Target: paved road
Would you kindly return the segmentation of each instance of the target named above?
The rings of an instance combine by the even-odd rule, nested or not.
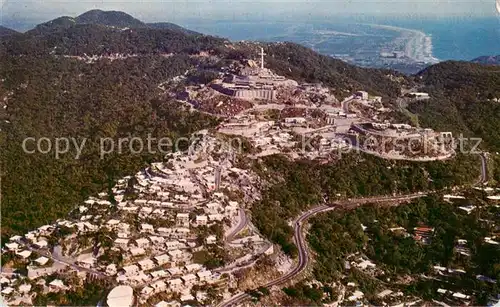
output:
[[[343,110],[343,112],[347,114],[350,113],[349,108],[349,102],[355,99],[354,95],[352,95],[346,98],[342,101],[341,102],[341,107]]]
[[[303,236],[302,229],[302,224],[313,215],[338,208],[351,209],[365,203],[376,202],[392,202],[394,201],[401,202],[425,196],[428,194],[426,193],[418,193],[401,196],[389,197],[379,197],[363,198],[350,200],[340,203],[335,203],[328,205],[322,205],[315,207],[304,213],[294,222],[294,243],[296,244],[298,251],[298,263],[293,269],[286,274],[264,285],[267,288],[284,284],[291,280],[306,268],[309,260],[307,252],[307,245]],[[219,306],[232,306],[237,305],[250,298],[250,295],[243,293],[239,293],[228,300],[218,305]]]
[[[306,268],[309,260],[307,252],[307,245],[305,242],[302,231],[302,223],[312,216],[316,214],[332,210],[336,208],[348,209],[352,209],[358,206],[366,203],[389,202],[398,202],[398,205],[405,201],[426,196],[434,191],[430,191],[426,193],[422,192],[400,196],[378,197],[362,198],[349,200],[331,204],[329,205],[323,205],[313,208],[299,216],[294,225],[294,243],[296,244],[298,251],[298,263],[290,272],[264,285],[264,287],[270,287],[284,284],[292,279]],[[228,300],[218,305],[219,306],[234,306],[240,304],[246,300],[252,298],[247,293],[241,293],[234,296]],[[487,168],[487,153],[481,153],[481,174],[480,183],[486,183],[488,179]]]
[[[480,154],[481,162],[481,179],[480,183],[486,183],[488,182],[487,163],[487,155],[489,154],[484,152]]]
[[[226,236],[226,241],[229,242],[233,241],[235,236],[240,232],[247,226],[248,222],[248,217],[247,217],[245,212],[244,209],[240,208],[239,211],[239,223],[236,228],[231,231],[229,235]]]
[[[40,249],[27,245],[25,245],[26,248],[30,250],[38,253],[43,256],[53,260],[55,262],[57,262],[65,265],[68,266],[76,271],[81,272],[87,272],[87,273],[95,275],[102,278],[108,276],[102,272],[82,267],[75,264],[67,261],[61,258],[57,255],[51,253],[45,250]]]

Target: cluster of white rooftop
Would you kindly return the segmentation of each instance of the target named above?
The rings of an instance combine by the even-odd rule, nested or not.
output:
[[[248,177],[247,171],[232,167],[230,161],[218,161],[203,153],[193,155],[179,153],[173,154],[168,164],[156,163],[148,170],[144,170],[133,176],[136,183],[133,188],[136,196],[132,200],[124,195],[131,177],[126,177],[118,181],[116,186],[112,188],[112,197],[106,193],[101,193],[96,197],[91,197],[75,209],[71,219],[58,220],[55,224],[43,226],[22,236],[15,236],[5,245],[4,252],[11,252],[30,263],[28,277],[44,284],[44,277],[57,272],[64,274],[66,270],[77,270],[83,278],[88,273],[115,277],[118,283],[139,288],[141,302],[157,293],[166,291],[181,292],[187,295],[193,285],[217,282],[220,275],[192,262],[192,251],[204,249],[204,245],[217,244],[220,239],[213,234],[206,237],[202,247],[197,242],[197,227],[219,223],[226,219],[231,220],[239,214],[240,207],[237,201],[230,201],[224,193],[214,191],[216,169],[224,163],[224,168],[220,173],[223,178],[229,173],[236,173],[244,178]],[[123,265],[114,264],[104,265],[98,260],[103,251],[101,247],[97,255],[81,253],[89,246],[78,246],[79,235],[94,233],[99,230],[104,230],[112,236],[112,249],[123,255]],[[23,285],[24,277],[14,275],[7,283],[13,287],[5,287],[4,293],[8,302],[23,302],[21,294],[25,292],[32,297],[33,293]],[[63,241],[68,248],[56,247],[54,252],[50,252],[49,242],[54,230],[63,227],[72,229],[72,233],[64,237]],[[64,281],[49,284],[50,291],[67,290],[75,285],[63,285]],[[43,255],[32,261],[28,259],[34,251]],[[65,255],[71,245],[76,249],[71,255]],[[130,216],[140,221],[138,225],[131,223]],[[237,188],[225,183],[221,184],[226,188]],[[201,143],[213,141],[209,136]],[[112,198],[116,201],[116,206],[108,199]],[[31,304],[28,298],[23,303]],[[191,213],[195,208],[198,214]]]

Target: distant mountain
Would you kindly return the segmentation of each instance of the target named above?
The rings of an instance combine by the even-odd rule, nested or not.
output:
[[[4,39],[0,41],[0,52],[5,51],[11,54],[31,54],[82,55],[86,54],[101,55],[116,53],[129,54],[140,54],[179,53],[196,54],[202,51],[217,49],[223,47],[224,39],[207,36],[186,29],[171,23],[155,23],[149,25],[123,12],[92,10],[75,17],[63,16],[36,26],[34,29],[18,35],[12,39]]]
[[[41,34],[61,29],[65,29],[70,27],[76,25],[76,21],[74,18],[67,16],[63,16],[55,19],[38,25],[33,29],[26,32],[28,34]]]
[[[0,26],[0,38],[2,38],[18,33],[20,33],[16,31],[6,27]]]
[[[497,56],[482,56],[474,59],[470,62],[477,63],[494,65],[500,65],[500,55],[495,55]]]
[[[35,29],[29,31],[26,33],[32,33],[41,34],[53,31],[55,30],[66,29],[76,25],[86,25],[84,24],[100,25],[119,28],[144,28],[148,26],[139,20],[126,13],[117,11],[110,11],[92,10],[73,18],[74,17],[63,16],[36,26]]]
[[[130,15],[123,12],[117,11],[108,11],[96,10],[92,10],[78,16],[75,21],[79,24],[97,24],[116,27],[123,28],[127,27],[134,28],[146,27],[146,24]]]
[[[201,33],[187,29],[175,24],[167,22],[159,22],[157,23],[148,23],[147,26],[151,28],[158,29],[163,29],[179,31],[190,35],[201,35]]]
[[[29,31],[26,33],[37,34],[45,34],[50,32],[68,28],[79,25],[99,25],[121,29],[130,28],[147,28],[161,30],[168,30],[190,35],[200,35],[200,33],[186,29],[178,25],[167,22],[149,23],[147,24],[126,13],[118,11],[112,11],[92,10],[75,17],[63,16],[36,26],[35,29]]]

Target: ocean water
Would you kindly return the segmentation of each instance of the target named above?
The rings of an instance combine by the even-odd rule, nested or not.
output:
[[[490,17],[488,18],[450,18],[435,20],[385,21],[391,25],[406,28],[416,29],[426,33],[432,35],[433,49],[433,55],[441,60],[470,60],[483,55],[500,55],[500,17]]]
[[[342,18],[344,19],[287,22],[259,21],[242,22],[236,20],[212,21],[186,23],[182,25],[192,29],[204,33],[228,38],[233,40],[290,41],[301,43],[307,46],[307,29],[315,30],[319,27],[326,27],[343,32],[348,32],[353,29],[353,25],[357,23],[365,24],[369,23],[374,24],[388,25],[417,30],[432,36],[433,50],[433,56],[441,60],[471,60],[482,55],[500,55],[500,17],[472,18],[457,18],[447,17],[449,18],[417,19],[399,19],[378,18],[356,19]],[[359,48],[359,42],[352,38],[352,47],[348,39],[344,37],[341,45],[337,45],[337,49]],[[388,34],[381,31],[381,36]],[[364,43],[369,44],[369,39]]]

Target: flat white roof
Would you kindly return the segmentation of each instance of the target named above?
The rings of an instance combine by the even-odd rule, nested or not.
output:
[[[145,260],[139,261],[138,263],[141,267],[144,266],[153,266],[155,265],[153,261],[149,259],[147,259]]]
[[[188,274],[181,277],[181,279],[185,281],[191,281],[196,279],[196,275],[192,274]]]
[[[42,256],[38,258],[34,261],[36,262],[41,265],[42,265],[46,264],[49,260],[49,258]]]
[[[182,280],[178,278],[174,279],[172,279],[166,282],[170,285],[178,285],[182,284]]]

